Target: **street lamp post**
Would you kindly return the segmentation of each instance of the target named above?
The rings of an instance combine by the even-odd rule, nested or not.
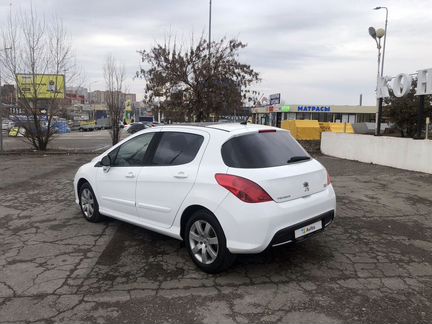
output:
[[[209,32],[208,39],[209,37],[208,43],[209,41],[208,47],[209,57],[209,61],[211,61],[210,56],[211,58],[211,24],[212,8],[212,0],[209,0]]]
[[[2,106],[3,108],[2,99],[2,94],[1,75],[1,70],[0,73],[0,153],[3,153],[3,129],[2,110]],[[6,50],[11,50],[12,48],[10,47],[8,48],[0,49],[2,51],[6,52]]]
[[[3,130],[2,109],[3,104],[2,103],[2,93],[1,76],[1,70],[0,72],[0,153],[3,153]]]
[[[380,77],[381,52],[381,39],[385,34],[385,30],[381,28],[377,29],[376,31],[374,27],[369,27],[369,34],[376,42],[377,47],[378,51],[378,58],[377,63],[378,61],[377,78],[377,85],[376,90],[378,95],[378,81]],[[380,135],[380,131],[382,111],[382,102],[383,102],[382,98],[377,98],[378,112],[376,120],[376,126],[375,135],[378,136]],[[381,64],[381,77],[382,75],[382,66]]]
[[[94,119],[95,115],[95,111],[93,109],[92,103],[91,98],[92,100],[91,89],[91,85],[99,82],[99,80],[95,80],[97,81],[91,81],[89,84],[88,98],[90,109],[92,120]],[[90,116],[89,117],[90,119]]]
[[[376,10],[385,9],[386,11],[385,25],[384,32],[383,51],[382,55],[381,72],[381,77],[383,76],[384,64],[385,57],[386,43],[387,33],[388,15],[388,8],[379,6],[380,7],[375,7],[374,10]]]
[[[381,77],[383,77],[384,66],[385,58],[386,40],[387,36],[388,13],[388,7],[378,6],[373,9],[374,10],[386,9],[386,15],[385,22],[384,35],[383,48],[381,64]],[[378,119],[376,131],[376,135],[379,136],[380,134],[380,130],[382,114],[383,98],[379,98],[378,105],[378,114],[377,119]]]
[[[209,25],[208,44],[208,74],[209,72],[208,79],[208,83],[210,80],[211,83],[212,70],[211,50],[211,30],[212,6],[212,0],[209,0]],[[213,103],[212,96],[212,91],[210,91],[210,95],[208,99],[209,101],[209,105],[211,108]],[[202,117],[204,116],[200,116],[200,119],[204,118]],[[210,87],[212,86],[212,82],[211,84],[210,82]],[[212,108],[210,109],[213,110]]]

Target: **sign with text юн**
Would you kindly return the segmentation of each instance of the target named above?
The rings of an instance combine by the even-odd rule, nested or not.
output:
[[[392,78],[387,76],[381,77],[378,78],[377,91],[377,98],[385,98],[390,96],[389,89],[392,89],[395,96],[400,97],[404,96],[408,94],[411,88],[412,82],[412,78],[409,74],[401,73],[396,76]],[[427,69],[417,70],[417,80],[416,95],[428,95],[432,94],[432,68]]]

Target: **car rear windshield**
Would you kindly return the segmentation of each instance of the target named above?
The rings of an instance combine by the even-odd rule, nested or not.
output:
[[[237,168],[263,168],[280,166],[289,164],[295,162],[309,160],[310,156],[292,137],[288,132],[282,131],[269,131],[265,132],[261,132],[248,134],[232,138],[222,145],[222,157],[226,166]]]

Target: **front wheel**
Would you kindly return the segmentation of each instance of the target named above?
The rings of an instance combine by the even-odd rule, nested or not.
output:
[[[102,220],[103,216],[99,212],[99,206],[95,195],[89,183],[84,183],[79,189],[79,201],[81,210],[83,215],[85,219],[91,222],[98,222]]]
[[[210,273],[218,273],[228,268],[235,260],[235,256],[230,253],[226,246],[226,239],[221,226],[213,214],[206,210],[199,210],[193,214],[186,224],[185,233],[185,244],[189,254],[196,265],[205,272]]]

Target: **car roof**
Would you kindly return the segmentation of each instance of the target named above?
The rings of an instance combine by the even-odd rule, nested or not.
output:
[[[243,124],[239,123],[191,123],[189,124],[175,124],[165,125],[162,127],[174,127],[185,128],[192,129],[190,128],[201,129],[206,129],[212,131],[212,130],[228,132],[235,132],[252,131],[262,129],[275,129],[275,127],[268,126],[256,124],[247,123]]]

